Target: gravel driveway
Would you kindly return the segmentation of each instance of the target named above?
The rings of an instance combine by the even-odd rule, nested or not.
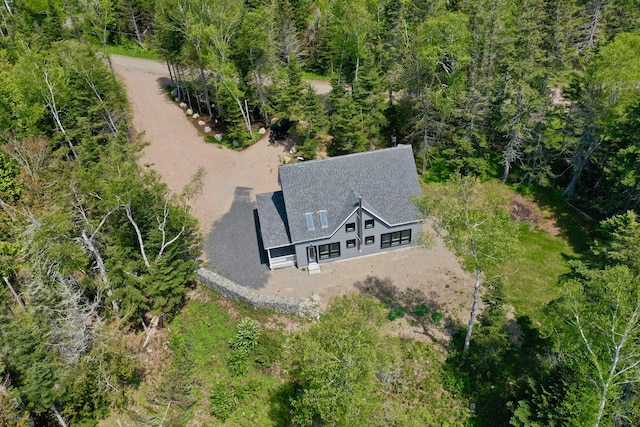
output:
[[[112,55],[115,70],[124,82],[133,111],[133,123],[138,132],[144,132],[144,139],[149,142],[139,162],[158,172],[171,191],[178,192],[187,184],[201,165],[207,171],[202,194],[192,205],[192,212],[199,221],[204,240],[205,261],[212,267],[238,283],[265,293],[310,297],[314,294],[319,295],[324,304],[333,296],[356,290],[353,283],[371,278],[385,281],[400,292],[409,291],[424,295],[441,306],[452,317],[466,317],[471,301],[472,277],[461,269],[454,256],[439,242],[431,249],[413,247],[363,258],[320,265],[322,274],[312,276],[301,270],[290,268],[270,272],[261,261],[256,231],[255,208],[255,194],[279,190],[277,182],[277,170],[283,156],[287,154],[287,147],[268,145],[267,137],[240,153],[205,142],[183,111],[166,97],[160,86],[168,82],[167,66],[159,62]]]

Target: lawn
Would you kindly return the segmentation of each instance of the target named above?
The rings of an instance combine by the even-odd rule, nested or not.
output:
[[[318,74],[313,72],[303,71],[303,79],[308,80],[330,81],[330,76],[326,75]]]
[[[563,236],[553,236],[543,230],[533,229],[527,224],[521,224],[520,229],[519,243],[521,255],[517,260],[505,264],[500,270],[517,273],[505,278],[505,291],[510,302],[515,308],[516,316],[529,316],[534,322],[539,323],[543,317],[542,310],[550,301],[558,297],[561,289],[558,283],[560,277],[570,271],[566,261],[577,256],[572,247]]]
[[[158,54],[151,50],[144,50],[136,46],[107,45],[107,49],[110,55],[111,54],[119,55],[152,60],[160,60],[162,59]],[[102,50],[101,46],[99,50]]]

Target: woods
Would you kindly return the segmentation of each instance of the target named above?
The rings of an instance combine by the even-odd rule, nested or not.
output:
[[[640,421],[638,390],[640,355],[638,351],[640,214],[640,3],[636,0],[415,1],[411,0],[178,0],[4,0],[0,6],[0,402],[0,425],[95,425],[111,413],[126,414],[134,425],[185,425],[206,405],[207,421],[237,423],[247,406],[263,425],[358,425],[364,418],[371,425],[637,425]],[[387,336],[383,302],[359,296],[335,300],[320,321],[286,334],[262,313],[247,311],[239,322],[225,314],[229,302],[193,302],[186,294],[194,291],[201,237],[189,207],[204,179],[199,172],[181,194],[172,194],[157,175],[137,164],[144,141],[135,134],[126,95],[108,57],[113,45],[157,54],[167,65],[173,101],[182,102],[212,124],[225,145],[240,150],[258,141],[260,128],[290,127],[289,137],[302,159],[360,152],[402,143],[412,145],[426,188],[418,206],[476,281],[468,296],[473,306],[465,325],[434,322],[433,327],[451,333],[451,342],[426,344]],[[550,290],[542,308],[525,317],[509,296],[511,286],[528,293],[530,284],[519,276],[524,242],[539,232],[508,217],[507,187],[552,205],[564,240],[572,240],[576,253],[554,252],[566,268],[544,284]],[[167,324],[167,370],[160,372],[141,363],[151,330]],[[307,80],[322,78],[332,86],[329,95],[317,95]],[[244,330],[250,331],[250,346],[240,351]],[[533,269],[547,269],[545,256]]]

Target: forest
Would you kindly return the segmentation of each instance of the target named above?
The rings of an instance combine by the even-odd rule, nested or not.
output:
[[[3,0],[0,14],[0,426],[190,425],[487,426],[640,425],[640,34],[640,0]],[[195,283],[202,238],[189,206],[202,184],[197,174],[179,195],[170,192],[159,176],[136,162],[147,141],[133,127],[125,91],[108,58],[114,50],[158,58],[166,63],[176,99],[215,123],[225,145],[241,150],[260,139],[257,129],[287,122],[299,155],[306,159],[365,151],[403,143],[413,147],[426,195],[416,203],[476,281],[470,322],[451,325],[429,307],[418,305],[405,314],[419,324],[448,331],[453,338],[445,343],[408,340],[388,334],[389,324],[406,313],[379,295],[358,294],[335,299],[318,322],[300,322],[292,332],[285,326],[294,320],[231,302]],[[523,195],[552,211],[562,231],[558,238],[509,219],[504,192]],[[333,91],[326,97],[316,95],[308,80],[329,80]],[[151,359],[147,342],[153,332],[164,342]]]

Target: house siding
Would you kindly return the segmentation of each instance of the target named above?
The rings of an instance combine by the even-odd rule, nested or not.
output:
[[[319,264],[384,252],[396,249],[400,246],[396,246],[385,248],[381,248],[381,235],[390,232],[411,229],[411,242],[415,242],[417,235],[422,229],[422,224],[419,222],[401,225],[394,227],[389,227],[367,211],[363,211],[363,227],[367,220],[374,220],[374,228],[364,228],[362,233],[364,241],[368,237],[373,236],[375,243],[367,245],[363,241],[359,249],[357,241],[359,235],[358,230],[359,225],[357,212],[351,215],[331,237],[325,239],[303,242],[296,244],[295,247],[298,267],[303,267],[308,265],[308,259],[307,248],[310,246],[315,246],[317,251],[319,245],[334,243],[340,243],[340,256],[322,260],[318,259]],[[355,231],[347,232],[345,225],[349,223],[355,223],[356,227]],[[356,246],[352,248],[347,248],[346,242],[352,239],[356,239]]]

